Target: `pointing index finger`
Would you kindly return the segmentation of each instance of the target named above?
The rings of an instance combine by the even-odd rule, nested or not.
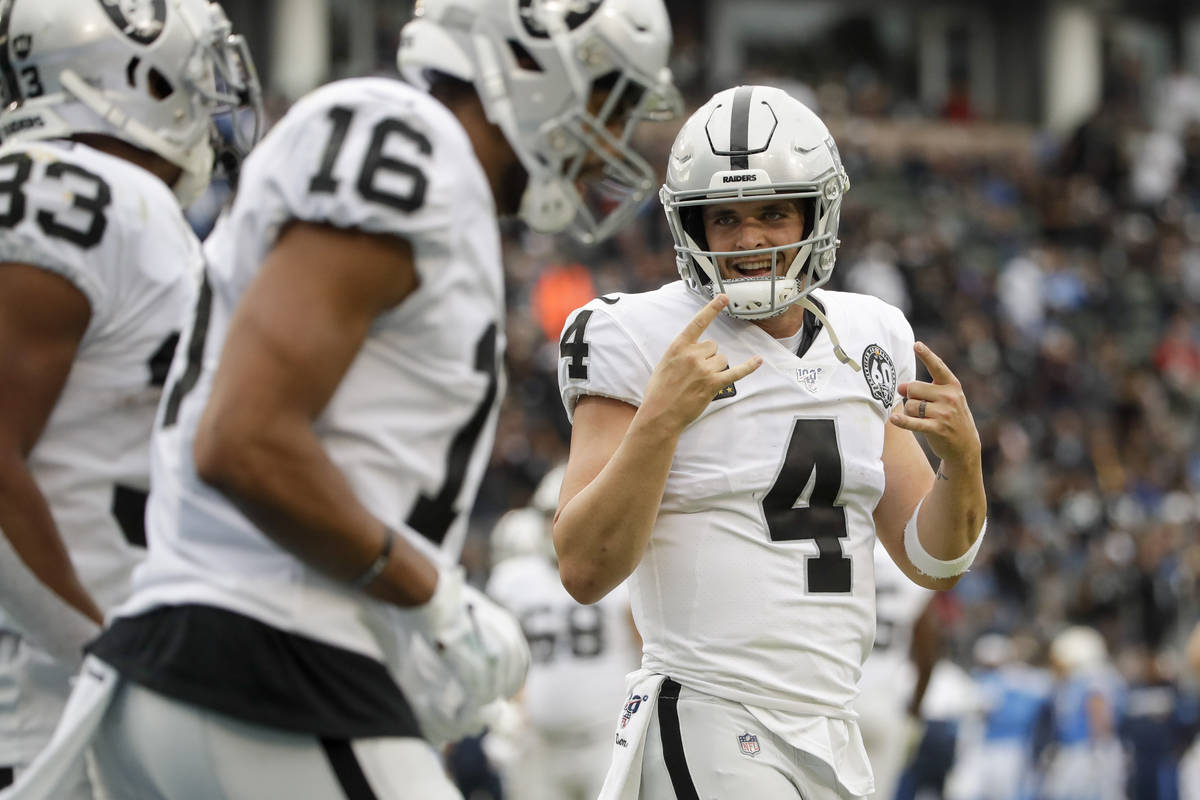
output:
[[[922,342],[916,342],[914,348],[916,353],[929,372],[935,384],[958,384],[957,378],[941,358]]]
[[[697,313],[687,324],[677,337],[676,341],[682,343],[693,343],[697,341],[709,325],[721,312],[728,304],[728,297],[723,294],[718,294]]]

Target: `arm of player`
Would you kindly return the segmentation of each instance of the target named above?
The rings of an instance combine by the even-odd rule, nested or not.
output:
[[[387,535],[385,525],[364,507],[315,434],[313,426],[357,354],[376,315],[400,303],[419,284],[409,243],[398,238],[298,221],[284,230],[233,314],[210,397],[195,437],[194,457],[198,474],[233,500],[274,541],[310,565],[339,580],[352,581],[373,564]],[[437,568],[402,536],[397,536],[384,571],[368,586],[372,596],[403,607],[423,604],[432,596],[438,579]]]
[[[933,578],[914,567],[904,545],[905,526],[920,502],[917,524],[921,546],[935,559],[952,560],[966,553],[976,541],[986,516],[986,499],[983,482],[979,436],[959,380],[936,354],[920,341],[913,348],[930,373],[932,382],[912,381],[897,387],[905,402],[890,415],[882,455],[887,485],[874,514],[878,534],[892,558],[913,581],[928,588],[942,590],[953,587],[959,578]],[[942,461],[935,476],[914,434],[921,433]]]
[[[0,414],[0,528],[19,558],[38,580],[76,610],[97,624],[103,624],[103,613],[80,582],[46,500],[30,472],[26,459],[36,444],[64,386],[91,315],[90,303],[81,291],[59,275],[30,265],[6,264],[0,265]],[[17,605],[0,596],[4,606],[13,610]],[[6,582],[0,592],[13,588]]]
[[[941,629],[937,623],[935,606],[931,598],[914,624],[910,652],[910,658],[916,669],[916,680],[908,709],[911,718],[920,718],[920,708],[936,663],[940,657],[942,644]]]
[[[563,587],[580,603],[595,603],[631,574],[640,560],[655,521],[679,436],[706,408],[719,389],[752,373],[763,362],[757,356],[733,368],[712,341],[698,340],[729,299],[721,294],[700,310],[668,348],[652,374],[640,408],[609,398],[585,395],[575,407],[569,455],[554,524],[554,540]]]

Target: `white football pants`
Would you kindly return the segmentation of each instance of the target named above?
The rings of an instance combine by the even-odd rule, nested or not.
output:
[[[446,773],[437,754],[425,740],[414,738],[331,740],[255,725],[161,695],[127,681],[117,691],[93,741],[92,753],[99,782],[110,798],[125,800],[263,800],[271,797],[292,800],[463,800]]]
[[[740,800],[744,798],[770,798],[774,800],[850,800],[855,797],[840,786],[832,767],[816,757],[798,749],[769,731],[739,703],[716,698],[679,686],[677,699],[672,700],[669,681],[658,698],[658,707],[649,724],[643,760],[640,800]]]

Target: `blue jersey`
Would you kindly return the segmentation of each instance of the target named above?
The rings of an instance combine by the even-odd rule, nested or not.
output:
[[[976,679],[987,700],[989,710],[985,720],[984,739],[988,741],[1032,741],[1040,719],[1049,711],[1053,684],[1049,675],[1043,671],[1022,665],[1013,665],[979,674]]]

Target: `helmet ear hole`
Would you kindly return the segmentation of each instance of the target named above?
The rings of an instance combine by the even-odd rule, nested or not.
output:
[[[517,64],[522,70],[540,73],[545,71],[543,67],[531,53],[518,41],[514,39],[508,39],[507,43],[515,59]]]
[[[150,68],[148,75],[148,86],[150,94],[156,99],[161,100],[165,99],[174,93],[174,88],[168,79],[156,68]]]

